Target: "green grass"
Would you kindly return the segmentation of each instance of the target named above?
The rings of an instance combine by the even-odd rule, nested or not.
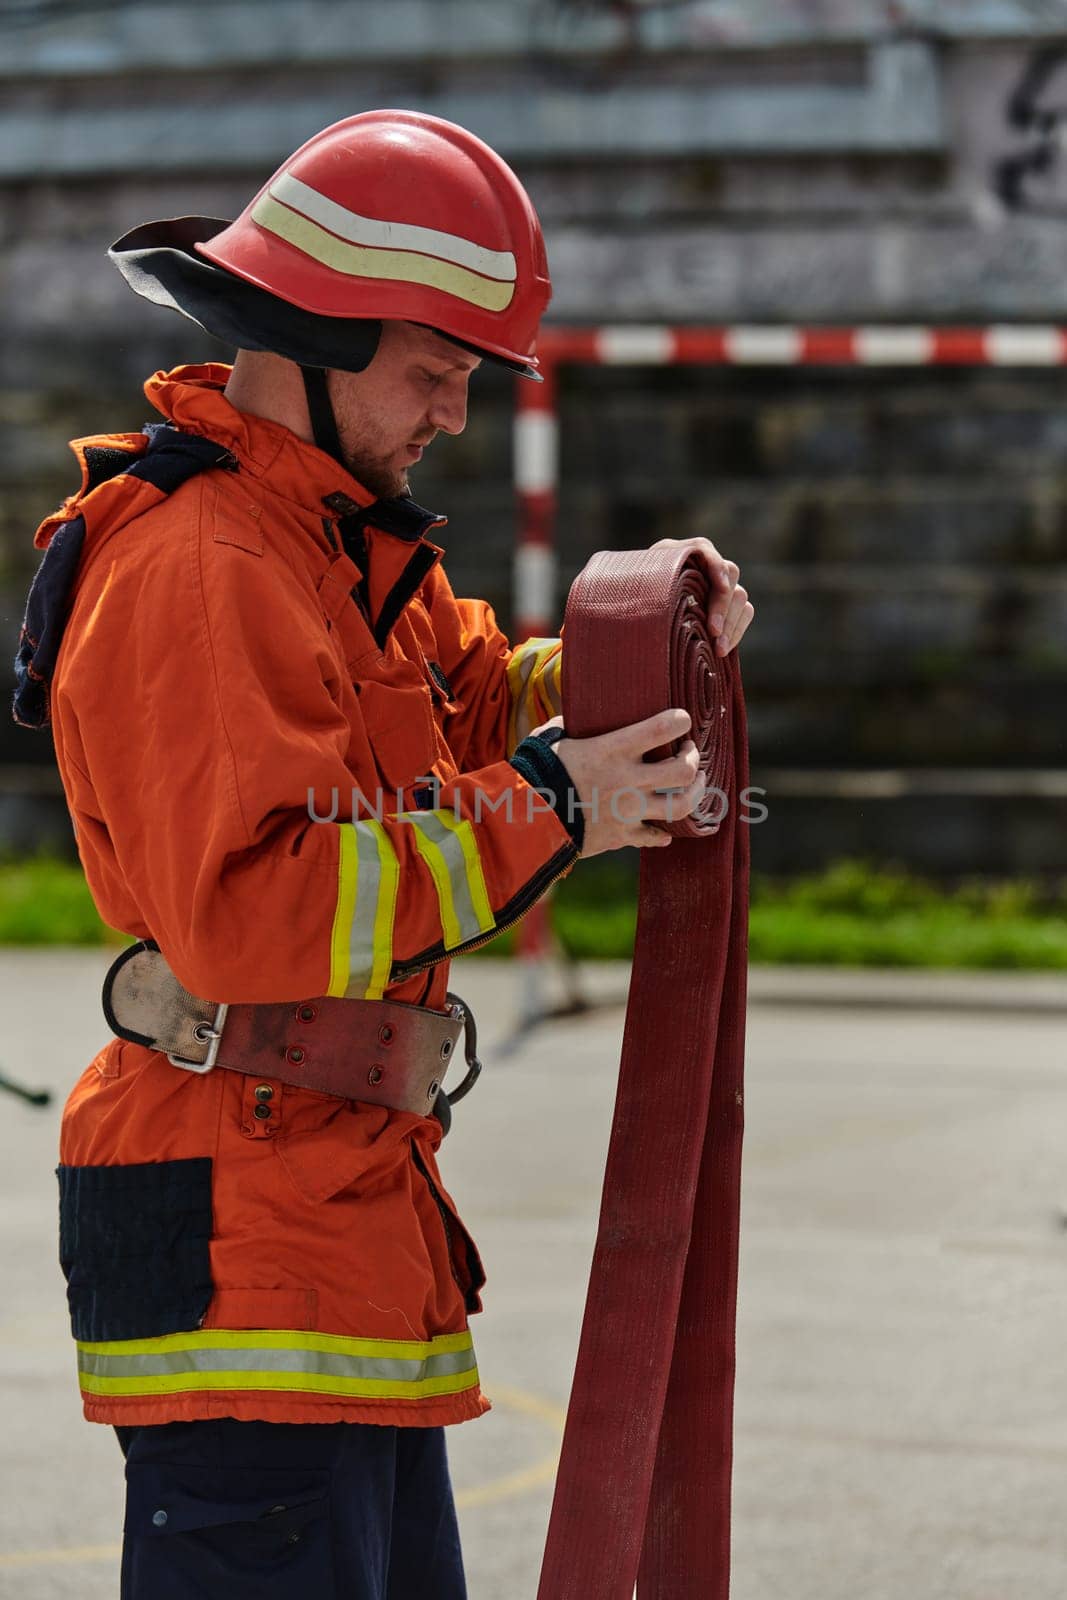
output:
[[[750,958],[753,962],[824,965],[1036,970],[1067,969],[1067,891],[1022,880],[993,881],[969,880],[947,888],[901,869],[845,860],[820,873],[784,880],[755,877],[750,917]],[[636,871],[628,859],[604,857],[580,865],[556,890],[553,924],[565,948],[578,958],[626,957],[631,951],[636,918]]]
[[[1038,970],[1067,970],[1067,886],[1048,886],[1025,880],[963,882],[947,888],[903,870],[846,860],[825,871],[785,881],[759,878],[753,882],[750,952],[753,962],[805,963],[829,965]],[[121,944],[124,936],[106,928],[97,916],[78,865],[43,857],[0,863],[0,944]],[[563,946],[578,959],[625,958],[631,953],[636,917],[636,858],[631,853],[586,861],[560,883],[553,897],[553,925]],[[515,947],[513,932],[483,947],[486,954],[500,957]]]
[[[43,856],[0,863],[0,944],[31,945],[65,944],[94,945],[120,941],[122,936],[104,927],[95,909],[79,865]]]
[[[900,869],[844,860],[828,870],[786,882],[756,879],[753,886],[749,950],[753,961],[834,965],[990,969],[1067,969],[1067,894],[1062,885],[1050,888],[1029,880],[967,880],[948,888]]]

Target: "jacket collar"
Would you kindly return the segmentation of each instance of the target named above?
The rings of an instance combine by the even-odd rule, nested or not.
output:
[[[321,517],[324,509],[337,518],[354,518],[359,526],[369,526],[410,543],[417,543],[430,528],[444,526],[446,519],[417,505],[407,496],[379,500],[331,457],[281,424],[237,410],[222,392],[233,368],[221,363],[180,366],[168,372],[158,371],[145,384],[145,395],[154,407],[184,431],[203,435],[225,446],[237,459],[241,468],[262,481],[270,489]]]
[[[340,490],[323,498],[323,506],[342,522],[346,530],[370,526],[408,542],[417,542],[431,529],[445,524],[446,518],[422,507],[409,497],[404,496],[377,500],[369,504],[360,505]]]

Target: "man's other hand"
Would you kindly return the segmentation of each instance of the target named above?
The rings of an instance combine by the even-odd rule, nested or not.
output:
[[[684,540],[664,539],[649,548],[656,549],[686,547],[702,559],[712,585],[707,618],[708,630],[716,640],[715,647],[718,654],[724,656],[736,647],[753,619],[754,608],[745,589],[739,583],[739,567],[722,557],[712,543],[703,537]]]

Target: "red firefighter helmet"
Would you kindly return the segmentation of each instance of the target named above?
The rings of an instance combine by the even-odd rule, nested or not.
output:
[[[279,169],[240,216],[222,232],[194,248],[209,261],[301,309],[319,316],[409,321],[424,324],[516,366],[535,366],[536,332],[551,292],[542,234],[534,208],[514,172],[485,143],[459,126],[419,112],[379,109],[334,124],[308,141]]]
[[[541,228],[529,197],[508,165],[472,133],[441,119],[410,110],[378,110],[350,117],[315,135],[285,163],[235,221],[192,216],[141,225],[115,243],[108,253],[134,291],[153,302],[178,310],[218,337],[241,348],[274,351],[309,369],[361,370],[372,360],[384,319],[418,322],[529,377],[539,377],[534,351],[538,325],[551,293]]]

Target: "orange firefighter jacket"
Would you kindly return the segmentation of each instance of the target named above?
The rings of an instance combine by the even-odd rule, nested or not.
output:
[[[36,535],[43,547],[62,521],[80,512],[87,531],[50,697],[56,751],[86,877],[102,919],[125,934],[154,939],[183,985],[201,997],[239,1003],[342,996],[395,999],[444,1008],[450,957],[514,921],[577,857],[570,831],[506,758],[522,736],[559,708],[560,641],[532,640],[511,650],[486,602],[455,599],[425,527],[366,525],[362,567],[341,546],[339,522],[375,500],[327,455],[277,424],[238,412],[221,393],[230,369],[214,364],[155,374],[145,392],[168,420],[227,447],[233,463],[198,474],[169,495],[126,475],[91,486],[99,452],[129,449],[134,435],[76,441],[84,485]],[[439,1121],[275,1083],[269,1120],[253,1116],[255,1079],[221,1069],[198,1077],[144,1046],[113,1038],[88,1066],[66,1104],[61,1137],[61,1253],[82,1334],[106,1325],[110,1336],[77,1340],[85,1415],[110,1425],[212,1418],[434,1425],[464,1420],[485,1411],[466,1315],[480,1309],[481,1263],[436,1168]]]

